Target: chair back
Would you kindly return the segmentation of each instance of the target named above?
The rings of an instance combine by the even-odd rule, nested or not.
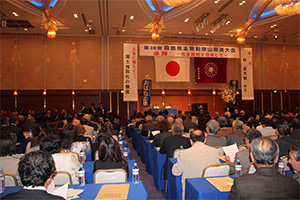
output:
[[[256,170],[254,162],[251,162],[248,167],[247,170],[246,174],[247,173],[248,174],[252,174],[256,172]]]
[[[203,170],[202,177],[217,176],[224,176],[229,175],[230,171],[230,165],[225,163],[219,163],[221,164],[217,164],[207,165]]]
[[[73,184],[71,175],[68,171],[62,170],[58,170],[54,172],[54,175],[53,180],[55,185],[62,185],[67,183],[69,184]]]
[[[63,153],[71,153],[77,160],[78,158],[79,163],[80,161],[80,157],[78,153],[76,152],[60,152]]]
[[[127,182],[127,172],[123,169],[98,169],[94,174],[94,183],[112,183]]]
[[[278,135],[274,134],[275,135],[269,135],[265,136],[273,140],[277,140],[278,139]]]
[[[283,155],[279,161],[280,162],[278,163],[283,162],[285,166],[284,170],[286,171],[291,169],[289,167],[288,165],[289,161],[288,163],[289,156],[287,155],[284,156]]]
[[[217,150],[218,156],[223,156],[224,154],[224,150],[223,152],[222,146],[215,146],[214,148],[218,149]]]
[[[243,145],[239,145],[238,148],[239,151],[246,149],[246,145],[245,144]]]
[[[5,186],[18,186],[17,180],[15,175],[10,173],[4,173],[5,179]]]
[[[178,158],[181,152],[180,149],[175,149],[177,150],[174,150],[173,154],[173,158]],[[184,150],[184,149],[183,148],[183,150]]]

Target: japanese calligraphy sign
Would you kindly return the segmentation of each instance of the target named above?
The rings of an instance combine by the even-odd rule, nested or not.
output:
[[[216,46],[209,46],[187,45],[180,45],[148,44],[140,44],[140,56],[162,56],[183,57],[203,57],[224,58],[238,58],[240,57],[239,53],[239,49],[238,47]]]
[[[138,62],[137,51],[137,44],[124,44],[123,47],[124,60],[123,61],[124,68],[123,73],[123,84],[124,96],[123,100],[126,101],[138,101],[137,82],[138,71],[137,70],[138,65],[137,60]]]
[[[241,82],[242,96],[242,100],[254,100],[253,84],[253,80],[252,53],[252,48],[241,48]]]
[[[142,85],[142,97],[141,102],[143,107],[147,107],[150,106],[151,98],[152,81],[153,80],[148,79],[144,79]]]

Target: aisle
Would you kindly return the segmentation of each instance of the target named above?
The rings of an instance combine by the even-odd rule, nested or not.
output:
[[[141,157],[137,155],[137,151],[133,148],[132,143],[131,141],[130,143],[126,135],[125,137],[128,142],[128,147],[130,148],[131,152],[131,159],[137,160],[136,161],[140,169],[140,179],[142,180],[148,194],[148,199],[165,199],[165,193],[164,191],[160,191],[156,189],[154,184],[153,177],[153,176],[147,173],[145,164],[141,162],[140,158]]]

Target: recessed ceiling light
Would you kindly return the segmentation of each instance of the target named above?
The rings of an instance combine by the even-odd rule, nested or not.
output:
[[[122,32],[125,32],[125,29],[122,29]]]
[[[179,33],[180,34],[182,34],[181,30]]]
[[[232,37],[235,36],[231,34],[230,36]]]
[[[255,35],[254,38],[257,39],[259,37]]]
[[[228,21],[227,20],[226,25],[230,24],[230,21]]]
[[[88,32],[88,29],[85,29],[85,32]]]
[[[214,3],[216,3],[216,4],[220,2],[216,0]]]
[[[134,16],[132,14],[130,17],[130,20],[133,20],[134,18]]]
[[[208,35],[208,33],[205,33],[205,35]]]
[[[73,15],[76,20],[78,18],[78,14],[74,13],[76,14]]]
[[[13,15],[17,17],[19,16],[17,12],[12,12]]]
[[[190,21],[189,20],[189,18],[187,18],[183,21],[186,22]]]
[[[239,3],[239,5],[243,5],[243,3]]]
[[[247,2],[245,0],[241,2],[243,3],[243,4]]]
[[[27,31],[29,29],[25,28],[24,27],[24,31]]]
[[[270,27],[273,28],[277,26],[277,24],[274,24]]]

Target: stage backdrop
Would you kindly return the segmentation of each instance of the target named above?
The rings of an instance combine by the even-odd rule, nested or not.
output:
[[[195,70],[195,83],[227,83],[227,59],[225,58],[194,58]]]

